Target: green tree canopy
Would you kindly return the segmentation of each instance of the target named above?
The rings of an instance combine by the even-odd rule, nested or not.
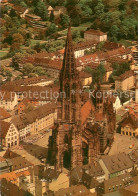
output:
[[[35,11],[36,15],[40,16],[43,20],[47,20],[48,18],[48,11],[46,6],[44,2],[40,1],[39,0],[36,6]]]

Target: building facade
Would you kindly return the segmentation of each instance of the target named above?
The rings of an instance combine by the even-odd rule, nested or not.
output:
[[[103,114],[103,109],[102,112],[103,117],[101,122],[95,124],[95,114],[94,112],[95,108],[91,100],[89,99],[84,103],[81,96],[82,88],[80,79],[79,74],[76,68],[76,63],[74,53],[74,48],[72,42],[71,29],[69,26],[68,32],[62,68],[60,74],[60,93],[64,91],[64,95],[58,99],[58,115],[57,122],[53,128],[52,135],[49,139],[48,152],[48,160],[50,164],[54,165],[57,170],[62,170],[64,167],[70,169],[88,163],[90,164],[97,159],[98,155],[104,151],[107,146],[107,133],[109,132],[111,137],[113,135],[115,126],[114,114],[113,107],[110,103],[106,103],[107,107],[106,106],[105,111],[106,115]],[[97,116],[99,116],[99,110],[95,109],[97,110]],[[104,123],[106,117],[108,124]]]
[[[121,128],[121,135],[126,135],[131,136],[138,137],[138,123],[137,125],[138,118],[137,116],[132,114],[128,114],[128,115],[125,119],[124,118],[120,124]]]
[[[2,121],[0,121],[0,126],[1,132],[0,136],[2,144],[2,146],[8,147],[8,148],[10,147],[19,145],[19,133],[17,129],[14,124],[8,122]]]
[[[13,92],[4,91],[0,91],[1,96],[0,101],[0,107],[6,109],[4,110],[10,111],[14,110],[14,109],[18,102],[17,97],[17,95]]]
[[[107,41],[107,33],[104,33],[99,30],[89,29],[91,30],[89,30],[85,32],[84,33],[84,39],[89,40],[91,40],[99,42],[103,41]]]
[[[135,71],[131,70],[129,71],[128,71],[116,78],[115,83],[115,89],[117,90],[126,91],[131,89],[134,88],[135,84],[135,79],[134,72]]]
[[[12,120],[13,123],[16,127],[19,132],[20,141],[25,139],[28,135],[31,135],[36,134],[43,130],[51,128],[54,124],[54,123],[57,118],[57,112],[55,103],[49,103],[47,104],[39,107],[34,110],[27,113],[21,115],[17,117]]]

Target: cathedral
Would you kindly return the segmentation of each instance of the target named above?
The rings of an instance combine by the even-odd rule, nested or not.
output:
[[[81,166],[84,164],[90,164],[97,160],[100,155],[104,153],[106,147],[112,143],[115,129],[115,112],[113,108],[113,104],[108,99],[103,104],[103,101],[97,99],[95,107],[90,97],[85,102],[82,98],[82,92],[83,92],[80,79],[79,77],[79,73],[76,68],[76,61],[74,55],[74,51],[71,32],[71,27],[69,27],[67,37],[63,61],[63,65],[60,74],[60,91],[57,105],[58,113],[58,117],[57,121],[54,126],[52,132],[52,136],[49,137],[48,154],[48,161],[50,165],[54,165],[56,169],[61,171],[64,167],[65,168],[71,169],[77,166]]]

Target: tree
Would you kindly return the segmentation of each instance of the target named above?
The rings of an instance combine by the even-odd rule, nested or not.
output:
[[[10,48],[10,52],[14,51],[17,52],[18,51],[19,53],[20,49],[20,44],[15,42],[14,44],[13,42]]]
[[[129,70],[130,70],[130,63],[123,63],[125,62],[119,64],[117,63],[113,63],[112,66],[114,70],[113,73],[114,76],[118,76],[124,73]]]
[[[62,14],[60,15],[61,21],[60,19],[60,24],[62,27],[63,28],[67,28],[69,24],[70,20],[68,15],[64,14]]]
[[[18,33],[15,33],[14,35],[13,33],[12,40],[13,38],[12,43],[19,43],[17,44],[22,45],[24,43],[24,39],[22,35]]]
[[[2,64],[0,67],[0,71],[2,75],[4,74],[5,70],[4,66]]]
[[[73,39],[77,39],[81,37],[80,35],[80,31],[78,30],[76,30],[72,32],[72,37]]]
[[[93,84],[97,83],[98,85],[98,83],[103,81],[103,78],[106,73],[106,71],[103,64],[101,64],[96,68],[97,69],[93,71],[92,76],[93,80]]]
[[[119,33],[119,29],[117,25],[113,25],[110,30],[109,33],[109,34],[112,39],[113,42],[114,40],[114,42],[118,40]]]
[[[17,17],[13,17],[12,20],[13,21],[13,25],[17,28],[21,27],[20,26],[20,22],[18,18]]]
[[[26,75],[27,75],[33,72],[34,68],[34,67],[31,63],[27,63],[23,65],[23,74]]]
[[[27,4],[23,1],[20,3],[21,7],[27,8]]]
[[[54,22],[54,17],[55,19],[54,15],[53,10],[50,15],[50,21],[53,22]]]
[[[32,73],[28,74],[29,79],[30,78],[35,77],[37,77],[37,74],[35,73]]]
[[[54,23],[51,23],[48,28],[46,32],[46,35],[50,35],[56,32],[58,29]]]
[[[12,73],[8,70],[5,70],[6,76],[8,77],[12,77]]]
[[[10,14],[9,16],[12,17],[16,17],[17,15],[14,9],[11,9]]]
[[[12,35],[17,33],[18,32],[18,28],[17,30],[16,26],[12,27],[10,30],[10,34]]]
[[[66,5],[68,12],[69,15],[73,24],[76,26],[78,26],[81,22],[81,17],[82,11],[81,6],[77,3],[79,3],[79,0],[67,0],[67,4]]]
[[[12,58],[12,67],[14,67],[14,69],[19,69],[19,65],[22,61],[22,59],[26,56],[24,54],[20,53],[16,53]]]
[[[93,74],[94,70],[90,67],[85,67],[84,71],[88,73]]]
[[[95,10],[95,14],[98,18],[101,17],[101,16],[104,12],[104,5],[100,0],[97,5],[94,10]]]
[[[12,18],[11,17],[6,15],[4,18],[5,22],[5,26],[7,30],[13,26]]]
[[[35,67],[33,71],[34,71],[34,73],[40,76],[45,75],[45,71],[42,67],[38,66],[36,67]]]
[[[48,11],[44,2],[40,1],[37,3],[37,5],[35,9],[35,13],[43,19],[41,20],[47,20],[48,18]]]
[[[23,78],[21,76],[17,76],[15,79],[15,80],[19,80]]]
[[[81,8],[82,12],[81,13],[81,18],[85,19],[86,17],[87,20],[91,18],[89,17],[91,17],[93,12],[92,11],[91,7],[89,5],[89,1],[81,0],[78,2],[80,3],[78,3]]]
[[[34,50],[38,53],[41,51],[41,46],[39,42],[35,44],[37,45],[34,46]]]
[[[117,8],[119,7],[120,3],[122,0],[105,0],[105,1],[108,6],[109,7],[118,9]]]

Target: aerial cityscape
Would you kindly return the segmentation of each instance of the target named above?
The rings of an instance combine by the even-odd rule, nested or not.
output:
[[[124,196],[138,196],[138,191],[138,33],[138,22],[137,18],[138,8],[138,1],[134,0],[1,0],[1,12],[0,23],[1,27],[0,46],[0,157],[0,196]]]

